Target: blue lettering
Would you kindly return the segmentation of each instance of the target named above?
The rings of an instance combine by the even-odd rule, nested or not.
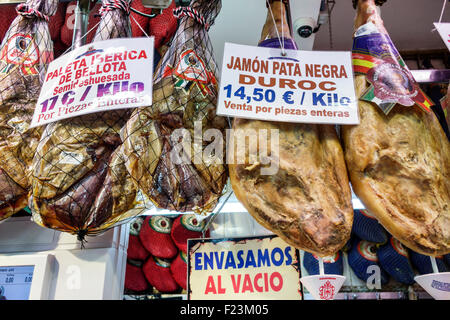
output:
[[[233,253],[232,251],[228,251],[227,258],[225,266],[225,269],[228,269],[230,267],[236,268],[236,264],[234,258]]]
[[[291,254],[290,255],[291,247],[286,247],[284,251],[284,253],[287,259],[286,260],[285,264],[287,265],[291,265],[293,260]]]
[[[237,253],[237,257],[239,261],[238,266],[237,264],[237,268],[239,268],[239,269],[243,267],[245,262],[244,263],[244,259],[242,257],[244,253],[244,251],[243,250],[239,250]]]
[[[251,264],[253,267],[257,267],[255,260],[255,258],[253,252],[254,251],[248,251],[245,267],[246,268],[248,268]]]
[[[99,84],[98,86],[97,97],[101,97],[105,95],[109,95],[112,93],[109,91],[112,83],[109,83],[105,84]]]
[[[317,106],[319,102],[321,106],[325,106],[327,105],[325,101],[323,99],[325,95],[325,93],[318,94],[316,93],[312,93],[313,103],[313,105]]]
[[[144,83],[140,82],[135,82],[130,85],[129,90],[130,91],[134,92],[139,93],[144,91]]]
[[[218,269],[222,269],[223,268],[224,256],[225,252],[223,251],[220,252],[220,257],[219,259],[218,252],[214,252],[214,255],[216,259],[217,267]]]
[[[201,260],[201,256],[202,254],[197,252],[194,254],[195,264],[195,270],[202,270]]]
[[[340,105],[344,106],[348,106],[350,104],[351,100],[350,98],[346,97],[342,97],[339,101]]]
[[[283,251],[279,248],[274,248],[271,254],[272,263],[276,266],[281,266],[283,263],[284,258]],[[277,252],[279,255],[279,260],[277,260],[275,256],[276,254]]]
[[[258,267],[265,266],[267,262],[267,264],[268,268],[270,265],[270,259],[268,249],[265,249],[263,253],[260,248],[258,251]]]
[[[208,253],[204,253],[204,270],[207,270],[208,264],[210,267],[212,271],[214,268],[214,263],[213,254],[211,251],[209,258],[207,254]]]

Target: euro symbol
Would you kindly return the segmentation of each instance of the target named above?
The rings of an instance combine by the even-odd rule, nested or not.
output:
[[[294,94],[293,91],[288,91],[286,92],[285,92],[283,96],[283,100],[288,104],[294,104],[294,101],[292,101],[292,95]]]

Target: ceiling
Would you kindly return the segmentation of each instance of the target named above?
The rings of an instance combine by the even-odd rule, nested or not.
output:
[[[381,15],[393,41],[399,51],[445,49],[445,45],[437,31],[432,31],[434,22],[438,22],[443,5],[443,0],[388,0],[381,8]],[[264,0],[222,0],[222,9],[210,31],[211,40],[213,44],[217,61],[221,65],[224,42],[231,42],[240,44],[257,45],[262,27],[265,21],[267,12]],[[313,50],[328,50],[347,51],[351,49],[352,43],[353,23],[355,15],[351,0],[336,0],[331,16],[332,48],[330,44],[329,24],[323,24],[316,34]],[[448,2],[441,22],[450,22],[450,3]],[[309,1],[307,0],[289,0],[293,1]]]
[[[388,0],[381,8],[381,13],[385,26],[389,33],[398,50],[402,51],[406,50],[439,49],[445,48],[445,44],[440,37],[437,31],[432,32],[433,27],[433,22],[438,22],[444,2],[441,0]],[[331,15],[331,23],[333,39],[333,50],[347,50],[351,48],[352,42],[351,36],[353,28],[353,23],[355,12],[351,4],[351,0],[335,0],[336,3]],[[329,50],[330,48],[328,25],[323,25],[319,31],[316,37],[314,48],[318,50]],[[450,22],[450,3],[447,3],[442,20],[442,22]]]

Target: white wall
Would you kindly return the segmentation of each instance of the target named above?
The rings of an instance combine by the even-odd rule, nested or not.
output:
[[[13,216],[0,223],[0,257],[8,258],[14,256],[50,254],[54,257],[47,300],[68,300],[96,300],[123,299],[124,280],[128,242],[129,225],[125,224],[114,228],[101,235],[94,237],[87,237],[87,242],[84,249],[80,249],[80,245],[75,236],[50,229],[44,228],[31,221],[30,217],[17,217]]]

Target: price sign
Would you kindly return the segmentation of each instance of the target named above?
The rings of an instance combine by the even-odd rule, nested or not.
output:
[[[77,48],[53,61],[49,65],[41,90],[30,127],[34,127],[60,120],[95,112],[102,112],[119,109],[152,105],[152,83],[154,42],[153,38],[124,38],[96,42]]]
[[[28,299],[33,278],[34,266],[9,266],[7,267],[0,267],[0,300],[24,300]]]
[[[450,23],[434,23],[434,25],[438,31],[441,37],[449,50],[450,50]]]
[[[248,46],[226,43],[225,48],[217,113],[221,115],[242,118],[277,121],[338,124],[359,124],[358,112],[354,88],[353,75],[350,52],[326,52],[287,50],[285,56],[280,49]]]

